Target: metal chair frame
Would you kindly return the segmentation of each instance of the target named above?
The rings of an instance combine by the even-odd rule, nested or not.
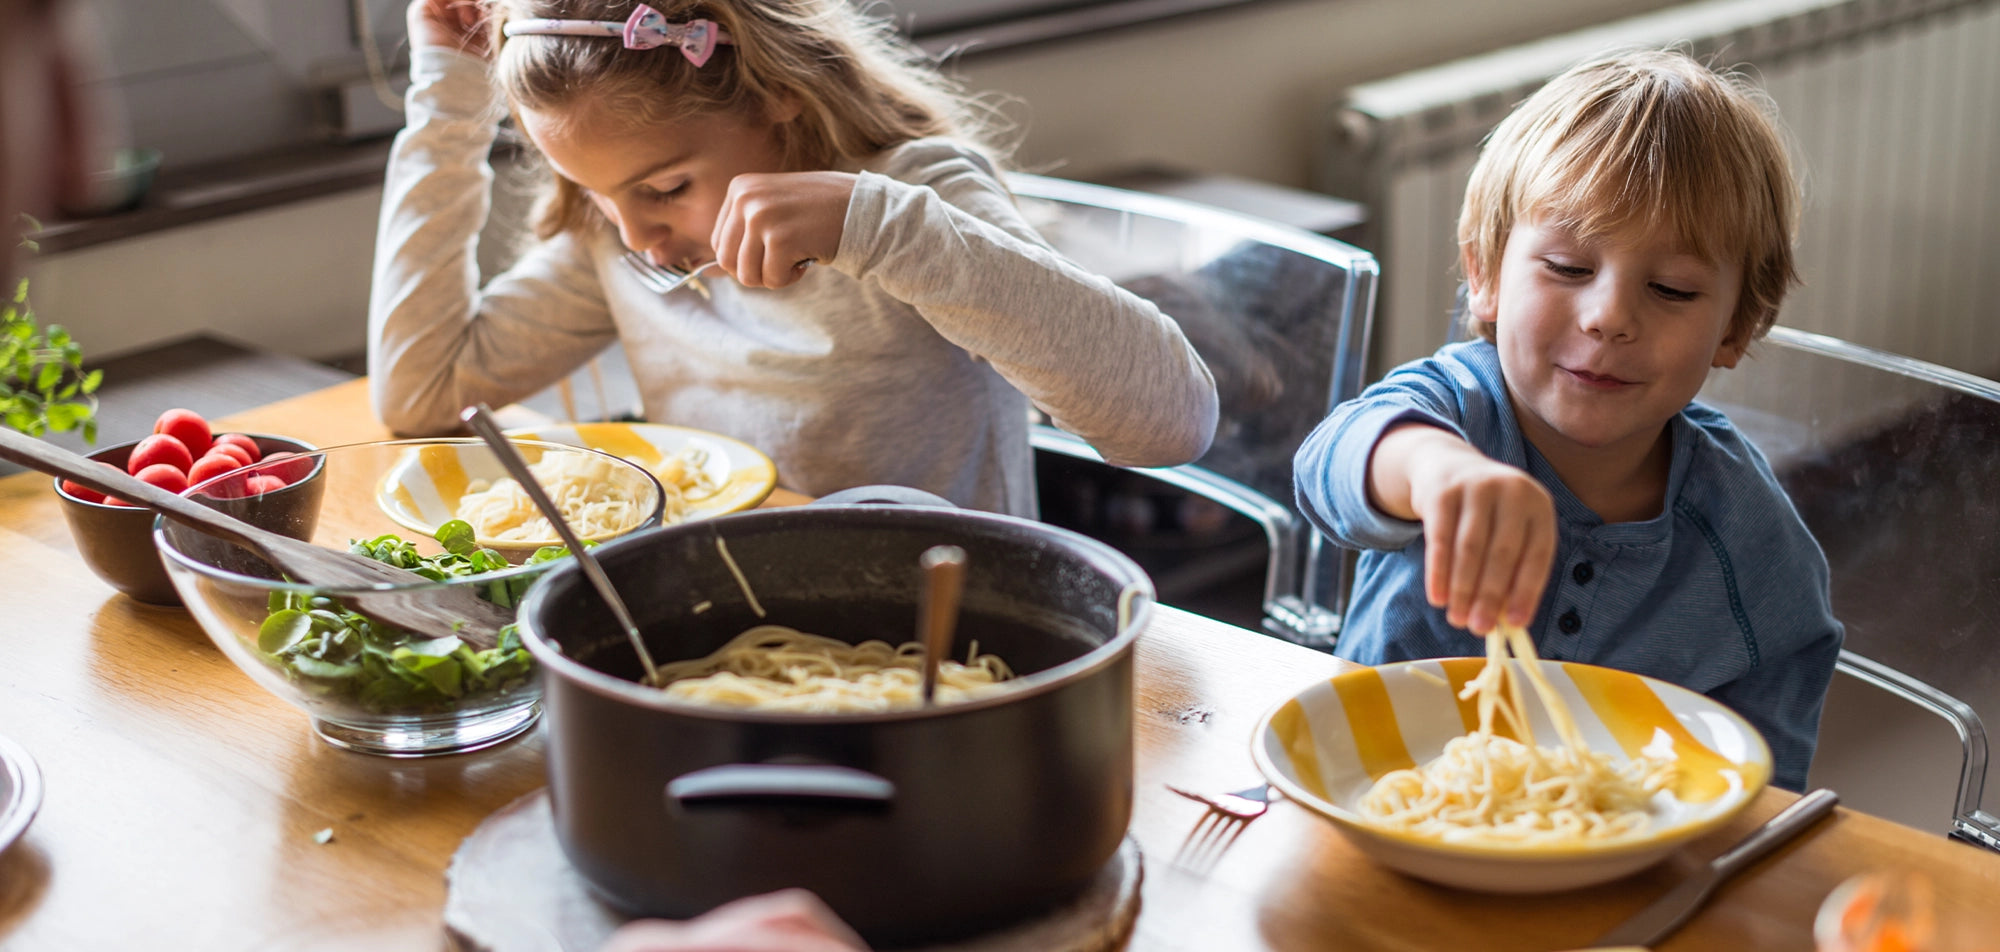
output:
[[[1337,308],[1342,323],[1330,359],[1330,397],[1318,415],[1359,392],[1365,380],[1378,270],[1374,257],[1367,252],[1314,233],[1185,200],[1043,176],[1014,173],[1007,180],[1016,197],[1122,213],[1121,232],[1128,232],[1135,218],[1146,218],[1179,224],[1209,240],[1260,243],[1323,262],[1346,271],[1343,296]],[[1323,568],[1321,545],[1290,498],[1281,500],[1199,462],[1175,467],[1133,470],[1213,501],[1258,523],[1270,550],[1262,595],[1266,632],[1293,642],[1329,649],[1339,632],[1346,590],[1346,560]],[[1036,450],[1100,462],[1103,458],[1081,440],[1052,427],[1037,424],[1030,437]],[[1050,238],[1060,251],[1075,256],[1058,235]],[[1328,571],[1335,577],[1329,586],[1319,581]]]

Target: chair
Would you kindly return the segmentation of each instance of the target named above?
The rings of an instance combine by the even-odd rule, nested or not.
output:
[[[1323,236],[1184,200],[1022,173],[1007,179],[1028,219],[1064,255],[1153,301],[1175,318],[1216,377],[1220,399],[1220,422],[1212,448],[1193,464],[1161,469],[1116,470],[1077,438],[1042,424],[1034,429],[1044,519],[1095,534],[1134,555],[1159,581],[1163,600],[1175,603],[1174,586],[1210,579],[1245,550],[1227,540],[1226,512],[1239,514],[1257,527],[1247,547],[1264,565],[1261,594],[1248,622],[1294,642],[1327,648],[1338,634],[1347,560],[1329,554],[1295,507],[1291,470],[1294,451],[1334,404],[1360,391],[1378,273],[1372,255]],[[1104,492],[1105,473],[1172,490],[1160,498]],[[1167,543],[1147,531],[1174,522],[1178,537]]]
[[[1988,753],[1982,718],[2000,715],[2000,551],[2000,383],[1813,333],[1777,326],[1739,370],[1714,373],[1699,399],[1724,411],[1763,452],[1830,560],[1835,615],[1846,625],[1846,641],[1824,719],[1811,782],[1837,786],[1852,804],[1894,816],[1861,798],[1876,793],[1904,802],[1923,785],[1922,763],[1912,761],[1922,736],[1896,731],[1900,712],[1919,710],[1942,718],[1956,734],[1957,781],[1948,825],[1951,836],[2000,851],[2000,818],[1981,808]],[[1903,822],[1929,828],[1929,817],[1913,814]],[[1931,768],[1949,775],[1950,762]]]

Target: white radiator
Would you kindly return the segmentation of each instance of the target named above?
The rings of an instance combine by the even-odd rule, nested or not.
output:
[[[1351,88],[1330,115],[1316,187],[1366,204],[1368,222],[1358,244],[1375,252],[1382,265],[1374,373],[1430,352],[1443,341],[1459,278],[1455,234],[1463,189],[1480,140],[1516,103],[1569,65],[1613,47],[1681,44],[1700,60],[1719,66],[1743,66],[1769,90],[1794,141],[1806,188],[1799,247],[1804,286],[1787,299],[1779,322],[1989,377],[2000,376],[2000,78],[2000,3],[1995,0],[1718,0],[1694,3]]]

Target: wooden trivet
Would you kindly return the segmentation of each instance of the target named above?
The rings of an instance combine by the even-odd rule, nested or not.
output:
[[[568,862],[558,843],[545,787],[524,796],[489,816],[459,847],[447,872],[448,896],[443,919],[455,946],[464,952],[595,952],[627,917],[599,899]],[[963,940],[896,952],[1115,952],[1125,945],[1139,910],[1143,865],[1138,844],[1128,835],[1102,872],[1081,895],[1036,920]]]

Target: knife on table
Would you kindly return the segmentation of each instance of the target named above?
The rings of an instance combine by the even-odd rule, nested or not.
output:
[[[1829,813],[1838,802],[1838,795],[1825,787],[1806,794],[1752,832],[1749,836],[1595,941],[1592,947],[1633,946],[1649,948],[1668,937],[1691,917],[1723,882],[1786,842]]]

